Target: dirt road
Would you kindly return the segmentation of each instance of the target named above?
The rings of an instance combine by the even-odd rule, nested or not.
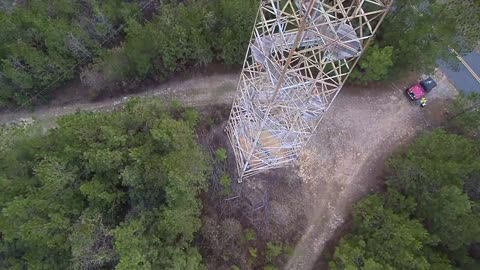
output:
[[[231,103],[233,99],[237,81],[239,76],[238,72],[229,74],[220,74],[208,76],[198,76],[182,81],[172,81],[155,88],[149,89],[139,94],[135,94],[97,102],[89,102],[83,101],[68,105],[62,106],[45,106],[36,108],[33,112],[27,111],[13,112],[0,114],[0,124],[3,124],[24,118],[33,118],[36,120],[43,121],[64,115],[73,113],[79,110],[87,110],[91,111],[110,110],[119,105],[126,102],[129,99],[136,96],[141,97],[160,97],[167,101],[176,100],[180,101],[187,106],[203,106],[215,104],[222,104]]]
[[[297,190],[307,199],[302,207],[307,214],[308,226],[301,239],[297,244],[294,254],[285,269],[312,269],[317,259],[324,249],[325,244],[345,221],[354,202],[374,191],[379,185],[379,180],[386,158],[401,144],[414,138],[418,132],[442,122],[445,104],[457,93],[441,73],[437,73],[438,88],[429,96],[429,107],[422,109],[411,104],[403,93],[404,85],[381,85],[367,89],[353,88],[345,88],[327,114],[299,161],[299,174],[303,181],[302,190]],[[150,97],[157,96],[167,100],[175,99],[192,106],[202,106],[214,104],[227,104],[233,101],[238,74],[228,74],[194,78],[184,81],[170,83],[135,96]],[[128,100],[131,96],[95,103],[84,103],[52,108],[41,108],[34,112],[23,112],[0,115],[0,123],[31,117],[40,120],[46,120],[80,110],[108,110]]]

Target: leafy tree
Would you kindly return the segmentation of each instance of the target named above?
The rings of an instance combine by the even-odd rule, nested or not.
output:
[[[83,59],[96,52],[98,45],[83,28],[79,27],[76,22],[76,11],[80,10],[78,1],[71,1],[64,0],[55,2],[35,1],[29,1],[25,6],[14,9],[11,13],[0,13],[0,19],[7,27],[0,29],[2,40],[0,51],[0,71],[2,83],[2,97],[4,102],[14,102],[21,103],[30,98],[37,92],[45,88],[52,88],[59,85],[66,80],[73,78],[76,72],[75,66],[81,63]]]
[[[392,160],[393,173],[387,183],[405,195],[414,199],[417,205],[416,216],[421,220],[425,222],[430,232],[438,237],[442,244],[453,250],[466,246],[478,239],[475,235],[479,235],[478,226],[473,225],[479,223],[478,214],[473,213],[472,203],[464,192],[465,181],[473,175],[477,175],[480,168],[479,150],[476,145],[466,138],[456,135],[448,134],[440,129],[431,134],[423,136],[414,143],[405,154]],[[461,224],[457,220],[462,220]]]
[[[0,32],[1,43],[0,48],[0,98],[3,105],[16,104],[21,104],[34,97],[41,91],[42,96],[48,96],[50,90],[73,78],[78,72],[80,67],[88,63],[99,54],[102,46],[111,46],[110,40],[117,34],[122,35],[120,24],[124,23],[129,18],[140,18],[138,3],[128,3],[118,0],[99,1],[95,0],[84,1],[74,0],[44,1],[34,0],[32,1],[23,1],[7,12],[0,11],[0,21],[2,25]]]
[[[431,233],[439,237],[442,243],[448,248],[452,250],[456,250],[460,248],[465,247],[476,241],[480,241],[480,227],[477,225],[480,224],[480,216],[473,212],[472,205],[473,204],[462,190],[454,186],[446,186],[441,189],[431,202],[430,214],[426,218],[427,225],[430,229]]]
[[[389,46],[381,48],[376,44],[367,49],[366,54],[359,62],[357,68],[352,71],[351,76],[350,82],[357,84],[366,84],[371,82],[380,80],[385,79],[389,71],[393,64],[392,55],[393,57],[393,47]]]
[[[378,40],[381,47],[390,46],[394,47],[394,67],[393,72],[403,71],[407,69],[414,70],[433,70],[438,59],[452,60],[448,48],[453,48],[461,52],[470,50],[475,47],[480,39],[477,29],[480,25],[480,3],[476,1],[434,0],[430,1],[422,0],[400,0],[395,2],[394,6],[381,28]]]
[[[192,245],[195,233],[199,230],[201,205],[198,194],[206,188],[205,176],[208,169],[207,158],[196,142],[192,123],[172,116],[158,101],[142,102],[134,99],[124,109],[108,113],[83,112],[58,119],[58,127],[44,134],[36,132],[17,132],[21,135],[14,139],[2,139],[5,145],[0,152],[0,186],[5,188],[0,197],[0,255],[2,267],[45,269],[89,268],[148,269],[203,269],[199,253]],[[13,131],[5,130],[3,135],[10,135]]]
[[[436,130],[435,132],[421,137],[402,154],[395,157],[391,160],[391,167],[392,173],[388,180],[388,184],[408,196],[415,198],[421,212],[429,212],[429,207],[427,198],[440,190],[443,186],[455,186],[461,189],[463,188],[463,180],[478,168],[478,148],[468,139],[459,135],[449,134],[442,130]]]
[[[265,255],[267,262],[271,263],[272,262],[283,253],[283,247],[282,243],[276,242],[268,242],[266,248]]]
[[[94,213],[95,212],[89,213],[86,211],[73,226],[73,232],[69,237],[69,241],[71,244],[72,264],[74,269],[88,269],[101,267],[106,265],[111,266],[116,260],[116,254],[113,247],[113,238],[112,234],[103,223],[101,215]]]
[[[227,151],[225,148],[218,148],[215,152],[215,156],[217,160],[221,162],[225,162],[228,156]]]
[[[83,84],[94,90],[94,97],[106,88],[111,87],[118,81],[150,78],[160,80],[170,77],[175,72],[193,67],[202,67],[217,58],[228,64],[242,63],[250,36],[253,21],[258,5],[258,1],[220,0],[206,1],[166,1],[160,5],[154,2],[113,0],[99,1],[64,0],[49,2],[34,0],[8,8],[8,12],[0,12],[0,40],[0,105],[21,104],[36,98],[40,92],[40,97],[48,99],[52,89],[75,77],[80,71]]]
[[[140,78],[144,78],[152,70],[153,66],[153,59],[156,54],[156,48],[155,43],[152,42],[152,37],[154,37],[156,31],[152,25],[143,26],[133,20],[129,22],[127,30],[127,40],[126,45],[124,50],[128,60],[128,64],[130,68],[134,70],[134,74]]]
[[[213,22],[214,15],[205,8],[200,2],[196,2],[189,5],[188,7],[182,4],[176,6],[170,5],[163,5],[161,12],[161,16],[157,16],[153,22],[142,25],[134,21],[129,23],[127,31],[127,39],[125,45],[125,52],[132,70],[130,76],[144,78],[156,71],[156,75],[162,78],[168,77],[174,72],[183,68],[188,65],[204,65],[211,62],[213,55],[211,48],[211,43],[208,39],[211,34],[210,28]]]
[[[451,107],[451,113],[450,118],[448,124],[449,129],[478,141],[480,134],[480,94],[477,93],[467,94],[462,94],[455,99]]]
[[[390,209],[384,207],[381,197],[373,195],[363,201],[355,206],[354,214],[354,223],[353,234],[343,239],[335,253],[335,257],[331,264],[331,269],[429,269],[430,265],[428,259],[424,254],[423,247],[431,241],[431,237],[428,232],[424,229],[421,223],[416,220],[409,219],[408,216],[396,213]]]
[[[218,7],[218,11],[220,34],[219,41],[216,45],[217,50],[220,51],[219,57],[227,64],[239,64],[243,63],[248,44],[251,34],[256,12],[258,8],[258,1],[232,0],[216,0],[212,2]]]

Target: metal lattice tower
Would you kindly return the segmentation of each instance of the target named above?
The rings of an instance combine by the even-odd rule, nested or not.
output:
[[[345,82],[347,78],[390,8],[393,0],[262,0],[260,6],[241,75],[226,131],[235,154],[240,183],[245,178],[269,169],[286,166],[297,158],[302,148],[308,141]]]

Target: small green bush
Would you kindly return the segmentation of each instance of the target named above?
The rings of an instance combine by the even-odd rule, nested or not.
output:
[[[254,258],[257,258],[258,254],[257,252],[257,248],[251,247],[250,246],[248,250],[250,255],[250,256]]]
[[[175,99],[171,101],[171,105],[172,109],[177,110],[182,108],[182,102],[179,100]]]
[[[256,240],[256,232],[252,229],[246,229],[244,233],[245,236],[245,240],[248,241],[252,241]]]
[[[195,127],[198,123],[200,117],[198,111],[197,111],[193,109],[189,108],[185,110],[185,111],[182,115],[184,120],[185,120],[190,127]]]
[[[267,243],[266,256],[266,260],[269,262],[273,262],[277,257],[281,255],[283,251],[283,247],[282,243],[278,242],[269,242]]]
[[[231,177],[227,174],[223,174],[221,178],[220,179],[220,183],[222,186],[224,191],[224,195],[230,195],[232,192],[232,184]]]
[[[227,151],[225,148],[220,148],[216,150],[215,155],[217,160],[221,162],[222,162],[226,161],[228,156]]]

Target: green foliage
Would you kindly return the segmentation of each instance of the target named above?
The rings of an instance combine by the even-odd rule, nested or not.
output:
[[[468,95],[462,94],[456,98],[451,106],[450,112],[451,112],[450,119],[448,123],[448,127],[455,132],[473,139],[479,140],[480,136],[480,94],[476,93],[472,93]]]
[[[130,21],[127,30],[127,38],[125,44],[124,52],[127,57],[130,70],[129,77],[137,77],[142,79],[149,75],[155,74],[158,78],[167,78],[174,72],[183,69],[188,65],[204,65],[211,62],[213,55],[211,48],[211,42],[209,39],[214,16],[212,12],[207,10],[204,4],[200,2],[195,2],[186,6],[182,4],[176,5],[162,5],[161,16],[156,16],[152,22],[142,25],[135,21]]]
[[[200,118],[199,112],[191,108],[187,108],[183,113],[182,115],[183,119],[187,122],[189,126],[193,128],[196,127]]]
[[[442,186],[451,185],[462,188],[462,179],[464,179],[475,170],[478,165],[478,148],[469,140],[459,135],[449,134],[442,130],[438,130],[430,134],[421,137],[413,144],[409,148],[407,152],[395,157],[391,161],[391,167],[393,172],[388,181],[389,185],[397,189],[403,193],[415,197],[419,203],[421,198],[437,192]],[[428,212],[428,205],[423,206],[418,206]]]
[[[109,8],[113,1],[102,1],[102,5],[95,0],[86,2],[75,0],[66,0],[49,2],[34,0],[24,5],[19,4],[10,12],[0,12],[0,20],[2,27],[0,31],[0,37],[2,41],[0,48],[0,98],[3,104],[18,104],[24,102],[38,92],[43,90],[42,95],[47,95],[51,89],[74,77],[78,71],[77,67],[86,63],[94,56],[98,54],[103,41],[116,25],[106,16],[103,10]],[[122,23],[122,19],[118,17],[118,23]]]
[[[439,129],[433,133],[420,138],[409,148],[407,152],[392,159],[391,166],[393,172],[388,180],[388,184],[408,197],[415,199],[417,205],[416,210],[416,215],[422,220],[430,221],[435,218],[435,215],[443,215],[447,213],[437,213],[431,210],[432,205],[439,200],[440,192],[443,188],[453,186],[463,191],[465,179],[469,179],[471,175],[477,174],[480,169],[479,152],[478,147],[469,140],[464,137],[457,135],[449,134]],[[459,225],[463,225],[468,226],[464,223]]]
[[[226,64],[242,63],[245,54],[250,36],[254,15],[258,6],[258,1],[220,0],[212,1],[196,1],[188,4],[168,5],[162,6],[160,13],[152,22],[142,25],[137,22],[131,22],[127,29],[127,37],[124,48],[124,52],[127,57],[130,77],[144,78],[151,75],[160,79],[169,77],[176,71],[184,69],[189,66],[200,66],[210,63],[216,57],[222,59]]]
[[[133,99],[124,109],[109,113],[79,113],[59,119],[57,128],[50,130],[45,134],[34,132],[18,132],[19,136],[15,140],[1,139],[7,143],[0,152],[0,186],[2,190],[0,197],[0,255],[2,267],[37,269],[102,268],[135,269],[203,269],[199,253],[192,245],[195,233],[200,229],[201,201],[196,197],[206,186],[207,158],[197,143],[192,128],[187,120],[173,118],[158,101],[142,102]],[[11,135],[11,130],[6,130],[3,135]]]
[[[220,36],[218,42],[215,46],[220,52],[220,58],[227,64],[239,64],[243,63],[251,33],[258,6],[258,1],[246,0],[217,0],[212,1],[217,8],[219,29]]]
[[[114,251],[112,243],[113,239],[110,232],[103,223],[102,220],[101,215],[92,213],[88,213],[81,216],[77,223],[73,227],[74,229],[72,233],[69,237],[69,241],[71,244],[71,249],[73,265],[74,269],[85,269],[93,267],[100,267],[114,261],[116,255]]]
[[[179,100],[175,99],[171,101],[171,106],[173,110],[178,110],[182,108],[182,102]]]
[[[17,5],[8,12],[0,12],[0,41],[0,105],[21,104],[43,89],[42,95],[48,98],[49,90],[62,85],[66,81],[75,77],[82,67],[82,73],[92,73],[102,78],[94,83],[97,92],[113,86],[115,82],[126,80],[141,80],[147,78],[161,80],[170,77],[173,73],[192,67],[201,67],[217,59],[227,64],[240,64],[244,59],[258,5],[258,0],[167,1],[158,7],[149,6],[142,10],[143,1],[97,0],[66,0],[50,2],[36,0]],[[478,31],[480,24],[480,3],[473,1],[448,1],[398,0],[378,34],[377,45],[369,49],[352,76],[354,82],[362,84],[386,78],[387,71],[393,74],[410,69],[431,70],[439,59],[450,60],[454,59],[446,48],[451,47],[461,52],[468,51],[477,45],[480,35]],[[143,18],[142,14],[148,14],[148,21]]]
[[[201,257],[197,250],[189,245],[192,239],[184,239],[181,234],[177,234],[182,226],[190,226],[187,224],[176,224],[175,228],[169,229],[165,224],[158,226],[156,222],[163,222],[162,218],[168,220],[171,216],[158,210],[150,212],[144,212],[140,217],[125,223],[120,224],[115,230],[115,248],[120,256],[120,261],[115,269],[203,269],[201,262]],[[188,218],[192,216],[188,216],[181,222],[188,222]],[[175,219],[171,221],[166,222],[171,223],[181,220]],[[195,226],[198,230],[198,222],[195,220]],[[179,240],[174,237],[181,237]],[[156,238],[152,237],[154,234]]]
[[[244,231],[244,235],[245,239],[247,242],[250,241],[255,241],[257,237],[256,238],[256,233],[254,229],[249,228]]]
[[[437,195],[433,199],[431,203],[431,213],[426,216],[427,224],[431,224],[429,227],[432,234],[438,236],[442,244],[451,250],[457,250],[463,247],[467,247],[471,243],[475,241],[480,241],[480,227],[477,225],[480,224],[480,216],[473,211],[473,202],[470,201],[467,194],[457,187],[453,186],[444,186],[439,190]]]
[[[228,156],[227,151],[225,148],[218,148],[215,152],[215,156],[217,160],[221,162],[225,162],[226,161]]]
[[[474,257],[468,250],[480,240],[480,213],[478,209],[478,199],[475,187],[478,187],[480,171],[480,155],[478,145],[465,137],[447,133],[441,129],[434,132],[425,134],[415,141],[405,152],[393,157],[390,163],[390,175],[387,182],[388,190],[383,196],[373,195],[356,205],[354,210],[353,231],[342,239],[336,250],[334,259],[330,264],[333,269],[451,269],[457,266],[463,269],[474,269],[478,263],[478,256]]]
[[[475,47],[480,39],[480,35],[478,31],[480,24],[480,4],[474,1],[436,0],[431,1],[417,0],[400,0],[395,2],[394,7],[382,25],[378,38],[380,47],[390,46],[394,48],[394,68],[391,72],[397,72],[407,70],[421,70],[432,71],[438,59],[451,60],[453,56],[449,55],[448,47],[454,48],[458,51],[469,51]]]
[[[480,231],[477,225],[480,221],[478,212],[473,209],[474,204],[465,192],[468,182],[473,181],[472,176],[480,174],[480,155],[478,146],[468,139],[459,135],[449,134],[440,129],[430,134],[421,137],[411,146],[407,152],[394,158],[391,163],[393,172],[388,181],[389,185],[399,191],[410,200],[414,200],[417,208],[412,213],[423,222],[431,234],[438,240],[439,244],[453,251],[468,247],[472,243],[479,240]]]
[[[239,0],[187,1],[168,1],[158,6],[141,1],[99,0],[82,1],[78,0],[65,0],[50,2],[36,0],[23,4],[18,4],[9,12],[0,12],[0,41],[0,105],[20,104],[28,100],[40,91],[47,98],[52,89],[75,77],[82,70],[82,82],[98,92],[122,80],[141,80],[147,78],[161,80],[169,77],[175,72],[192,67],[200,67],[218,59],[228,64],[241,63],[246,51],[258,2],[254,0],[243,1]],[[148,14],[148,21],[143,18],[143,14]],[[85,80],[87,74],[91,76],[90,80]]]
[[[376,44],[367,49],[366,55],[362,57],[357,67],[351,74],[351,78],[350,82],[357,84],[365,84],[385,79],[393,65],[393,47],[388,46],[381,48]]]
[[[400,193],[397,189],[393,188],[389,188],[385,194],[384,195],[385,206],[387,207],[395,210],[395,212],[400,213],[407,215],[410,215],[415,212],[417,205],[417,203],[415,199],[410,197],[407,197]]]
[[[223,174],[220,179],[220,183],[222,186],[224,191],[224,195],[230,195],[232,192],[232,182],[231,178],[229,174]]]
[[[257,248],[251,247],[249,247],[248,250],[249,253],[252,258],[256,258],[258,257]]]
[[[409,219],[408,216],[395,214],[391,209],[385,208],[380,197],[374,195],[356,205],[354,212],[354,235],[348,237],[342,241],[336,251],[334,260],[331,264],[331,269],[360,269],[368,264],[377,268],[390,269],[429,269],[429,264],[427,259],[422,253],[423,246],[430,241],[430,237],[428,233],[418,221]]]
[[[285,243],[284,242],[283,249],[285,254],[289,256],[292,256],[293,255],[295,251],[295,247],[289,244]]]
[[[266,251],[265,254],[267,262],[272,262],[279,256],[283,253],[283,244],[279,242],[268,242],[266,247]]]

